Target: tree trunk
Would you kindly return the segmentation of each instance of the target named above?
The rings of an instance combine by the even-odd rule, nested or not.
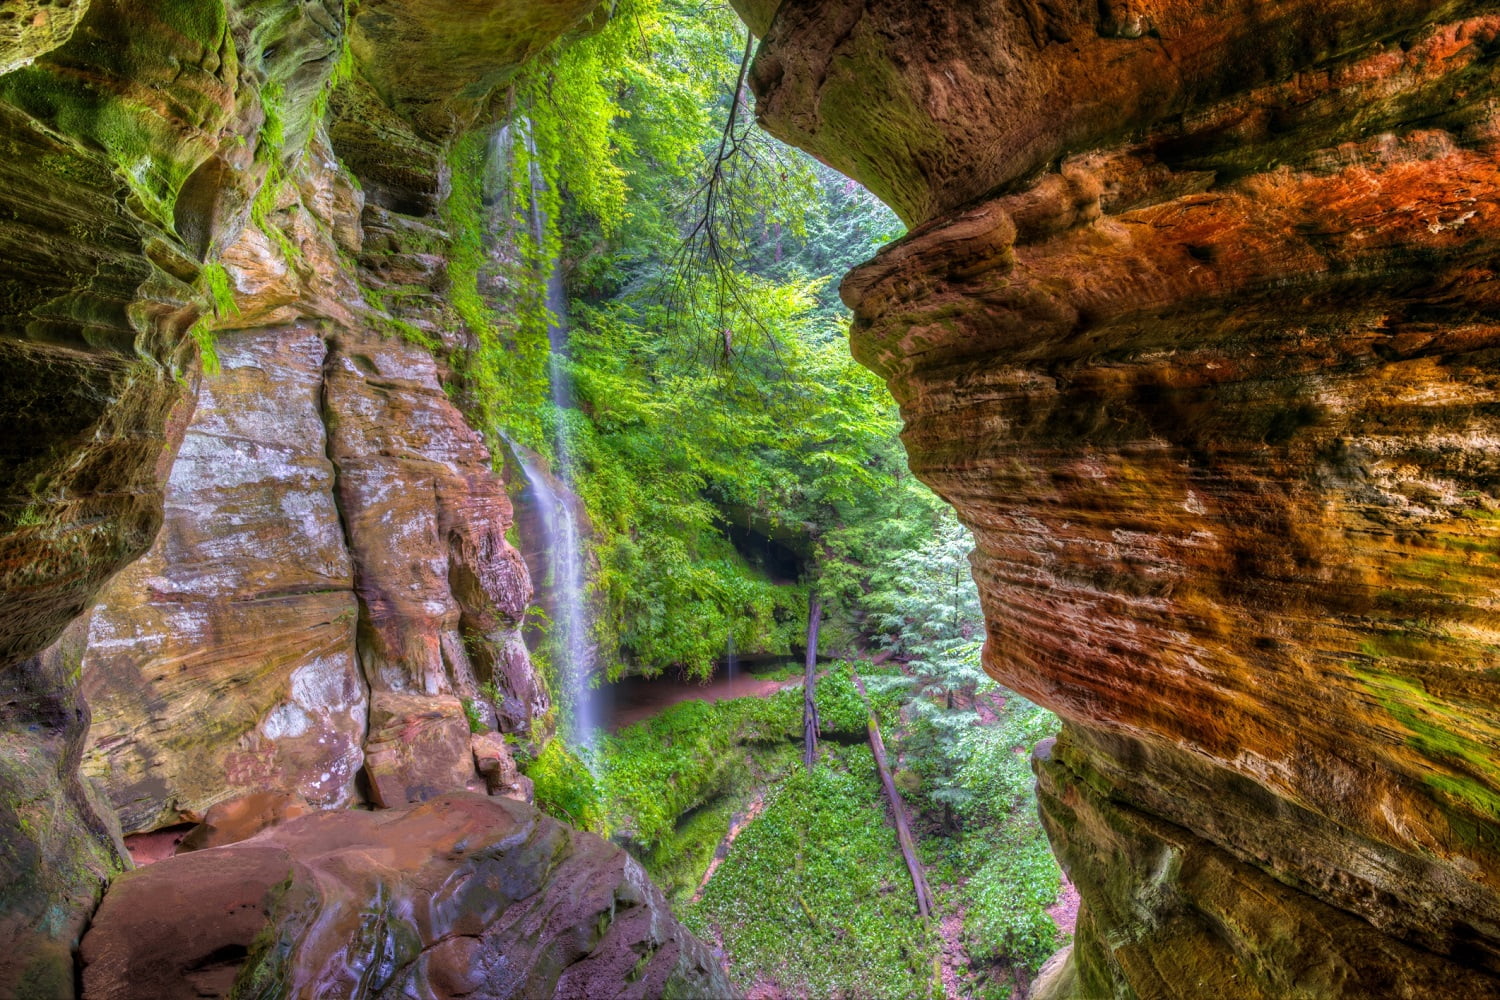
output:
[[[811,772],[815,756],[819,724],[815,698],[815,675],[818,637],[821,618],[821,605],[815,592],[810,590],[809,599],[808,631],[804,686],[804,760],[806,769]]]
[[[907,820],[904,804],[897,791],[889,768],[877,718],[870,704],[861,678],[855,673],[854,682],[862,697],[865,697],[868,715],[867,727],[870,745],[890,807],[900,847],[911,877],[920,915],[924,920],[929,918],[934,910],[930,889],[926,881]]]

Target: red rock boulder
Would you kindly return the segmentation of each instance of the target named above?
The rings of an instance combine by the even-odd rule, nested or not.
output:
[[[527,997],[647,998],[664,996],[729,997],[733,991],[707,948],[679,925],[637,861],[596,836],[572,830],[522,803],[457,792],[402,810],[325,812],[299,817],[240,844],[176,856],[114,881],[81,948],[83,995],[88,1000],[194,1000],[206,997],[247,996],[490,998]]]

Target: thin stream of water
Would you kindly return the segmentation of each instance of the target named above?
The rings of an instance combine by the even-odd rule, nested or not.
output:
[[[555,489],[548,477],[530,465],[518,449],[513,449],[537,503],[543,535],[542,543],[547,563],[547,578],[543,583],[550,597],[553,663],[571,719],[569,738],[575,748],[593,751],[598,727],[598,708],[592,684],[594,663],[585,590],[584,550],[576,511],[568,498]],[[565,359],[568,345],[568,314],[560,252],[536,262],[545,290],[545,304],[548,310],[549,386],[555,418],[553,479],[568,493],[573,492],[573,463],[565,415],[575,402]],[[543,204],[545,182],[538,167],[532,137],[523,128],[520,135],[531,151],[529,224],[539,255],[545,251],[548,221]],[[508,127],[495,136],[497,144],[509,144],[516,139]]]

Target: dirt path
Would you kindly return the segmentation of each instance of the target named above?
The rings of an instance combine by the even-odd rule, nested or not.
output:
[[[968,958],[962,942],[963,926],[963,915],[958,913],[949,913],[941,917],[939,924],[940,935],[942,940],[941,975],[946,1000],[962,1000],[964,994],[961,988],[958,968],[967,966]]]
[[[1071,935],[1075,932],[1076,923],[1080,901],[1079,893],[1070,881],[1064,876],[1056,901],[1046,911],[1061,932]]]

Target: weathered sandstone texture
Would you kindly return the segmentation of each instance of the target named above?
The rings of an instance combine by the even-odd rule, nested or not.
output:
[[[31,13],[25,20],[5,20],[5,73],[0,80],[0,370],[0,469],[0,700],[3,712],[0,878],[0,995],[69,996],[73,991],[72,949],[109,872],[125,862],[108,834],[113,814],[98,807],[77,770],[90,715],[79,690],[82,636],[59,637],[113,574],[147,549],[162,522],[162,491],[196,397],[197,349],[188,332],[205,308],[204,263],[241,229],[254,190],[279,155],[260,139],[265,116],[262,88],[273,82],[283,96],[283,135],[305,139],[309,106],[331,69],[343,18],[342,3],[280,3],[277,18],[251,23],[221,4],[145,3],[122,0],[42,4],[7,5],[6,15]]]
[[[987,668],[1066,719],[1060,740],[1038,765],[1048,832],[1085,899],[1073,968],[1078,997],[1473,997],[1500,992],[1500,608],[1500,336],[1494,268],[1500,246],[1499,18],[1481,3],[1354,0],[896,3],[786,0],[770,27],[752,76],[766,126],[864,180],[915,224],[912,234],[846,279],[856,356],[887,378],[903,409],[911,465],[976,531],[974,566],[988,617]]]
[[[480,724],[522,730],[547,708],[515,628],[528,594],[524,565],[504,540],[511,512],[485,446],[444,391],[450,364],[473,340],[446,299],[448,152],[456,137],[504,111],[504,86],[524,60],[564,32],[586,29],[593,4],[494,0],[479,32],[472,3],[357,4],[329,0],[27,0],[0,13],[0,422],[0,821],[0,995],[71,996],[73,947],[108,875],[125,863],[113,814],[78,770],[91,722],[85,691],[99,706],[87,763],[134,830],[199,817],[215,803],[285,788],[322,807],[368,798],[394,805],[478,781],[463,698],[476,698]],[[441,754],[413,753],[412,729],[433,735]]]
[[[712,954],[673,918],[662,895],[628,854],[591,834],[577,832],[520,803],[459,793],[396,811],[325,813],[300,817],[239,844],[172,857],[116,879],[82,945],[83,996],[92,1000],[171,1000],[214,997],[306,997],[500,1000],[504,998],[714,998],[734,995]]]
[[[317,136],[272,220],[274,234],[250,226],[222,258],[236,301],[214,332],[219,371],[202,375],[196,404],[165,490],[165,522],[154,546],[103,590],[91,619],[82,686],[95,715],[83,770],[104,784],[128,834],[201,817],[217,801],[274,790],[294,792],[321,808],[367,800],[386,807],[419,800],[476,781],[464,698],[508,731],[523,731],[548,708],[518,634],[531,588],[520,556],[505,541],[511,506],[480,439],[442,390],[438,366],[427,350],[383,333],[361,303],[358,279],[338,254],[360,249],[359,198]]]

